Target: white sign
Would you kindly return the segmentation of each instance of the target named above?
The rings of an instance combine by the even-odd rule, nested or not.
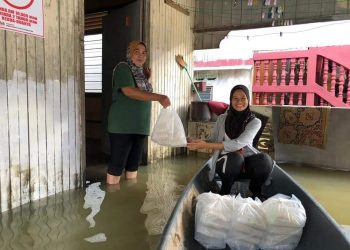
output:
[[[0,0],[0,29],[3,29],[40,37],[44,37],[44,25],[43,4],[43,0]]]

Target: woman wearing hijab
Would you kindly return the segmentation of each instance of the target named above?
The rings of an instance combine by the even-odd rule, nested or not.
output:
[[[149,135],[150,129],[151,101],[157,101],[165,108],[171,105],[169,98],[165,95],[154,93],[150,81],[151,72],[143,67],[146,61],[147,55],[146,45],[140,41],[132,41],[129,45],[127,51],[127,60],[118,64],[114,69],[113,74],[113,91],[112,104],[109,111],[108,120],[108,130],[110,138],[111,148],[111,162],[108,166],[106,183],[109,184],[118,184],[123,171],[125,168],[125,179],[135,179],[137,176],[137,172],[142,153],[145,137]]]
[[[210,149],[214,150],[213,161],[213,166],[209,173],[209,179],[213,181],[215,172],[220,176],[222,183],[220,194],[230,194],[231,188],[235,181],[240,178],[247,178],[251,179],[249,188],[254,197],[261,197],[261,189],[263,184],[269,176],[273,166],[273,161],[269,155],[262,153],[248,155],[243,151],[247,147],[252,147],[253,140],[261,126],[261,122],[251,111],[249,105],[249,90],[243,85],[238,85],[232,88],[230,95],[230,105],[227,111],[223,114],[219,116],[214,128],[211,138],[207,141],[199,140],[193,140],[189,139],[188,149]]]

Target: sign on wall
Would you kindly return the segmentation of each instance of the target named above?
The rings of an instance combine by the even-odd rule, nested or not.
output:
[[[40,37],[44,37],[44,25],[43,4],[43,0],[0,0],[0,29],[3,29]]]

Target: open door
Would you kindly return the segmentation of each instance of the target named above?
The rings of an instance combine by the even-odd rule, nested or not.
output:
[[[105,11],[102,24],[102,93],[92,95],[86,93],[86,113],[98,113],[100,122],[94,119],[95,125],[98,131],[91,129],[90,134],[86,133],[87,161],[87,172],[86,174],[87,180],[97,180],[105,177],[105,167],[109,160],[109,141],[108,134],[106,130],[107,124],[108,111],[111,103],[112,95],[112,73],[115,66],[121,61],[125,61],[126,57],[126,49],[129,42],[133,40],[142,40],[142,31],[143,1],[139,0],[106,12]],[[147,146],[143,154],[142,163],[147,162]],[[96,123],[101,123],[97,128]],[[92,141],[89,137],[93,137]],[[87,123],[90,121],[87,118]]]
[[[135,40],[142,40],[142,19],[143,11],[142,7],[143,5],[141,0],[139,0],[116,10],[110,11],[108,15],[104,17],[103,24],[103,30],[102,34],[103,38],[102,81],[103,118],[104,118],[103,129],[107,127],[108,110],[111,103],[112,95],[112,73],[115,66],[121,61],[125,61],[126,57],[126,50],[130,41]],[[108,135],[105,129],[104,134],[104,137],[102,141],[102,151],[109,154],[109,144]]]

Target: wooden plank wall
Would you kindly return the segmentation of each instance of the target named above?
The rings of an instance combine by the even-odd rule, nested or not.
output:
[[[82,79],[83,69],[83,32],[84,4],[83,0],[44,0],[45,35],[44,39],[12,32],[0,30],[0,149],[0,202],[1,212],[18,206],[62,191],[79,187],[82,182],[82,173],[85,166],[84,138],[84,112],[81,107],[84,100]]]
[[[177,111],[187,131],[187,115],[191,97],[191,83],[185,71],[180,69],[175,61],[175,55],[182,54],[189,67],[190,74],[193,75],[192,66],[192,59],[194,39],[192,30],[194,22],[194,17],[193,12],[188,16],[167,4],[162,0],[150,0],[146,17],[149,16],[149,24],[146,28],[147,32],[146,41],[149,45],[150,63],[152,70],[152,81],[155,92],[165,94],[169,96],[172,103],[171,107]],[[182,149],[173,149],[157,145],[149,140],[148,151],[148,159],[152,161],[179,153]],[[153,127],[160,111],[162,107],[159,103],[153,102],[152,111],[151,128]],[[194,8],[194,1],[190,0],[179,0],[175,2],[190,8]]]

